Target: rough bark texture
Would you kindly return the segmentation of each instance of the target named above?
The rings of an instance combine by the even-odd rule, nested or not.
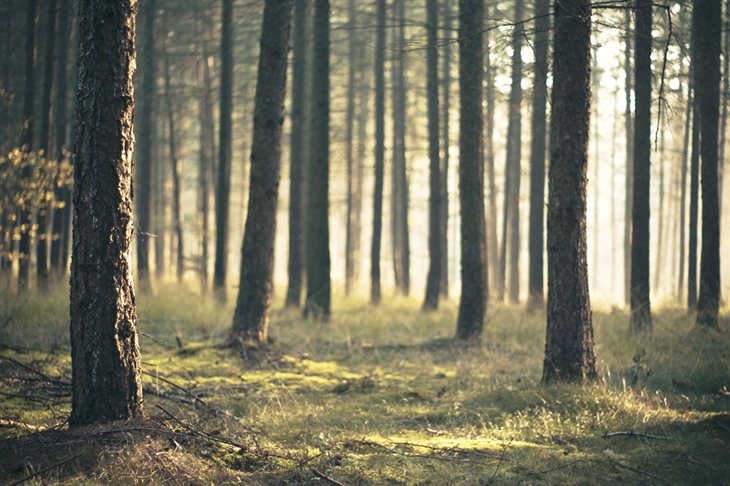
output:
[[[132,239],[132,221],[133,89],[135,20],[137,0],[81,0],[79,14],[80,55],[77,100],[73,243],[70,310],[72,357],[72,409],[68,425],[76,426],[142,416],[142,392],[135,297],[132,280],[130,250]]]
[[[533,46],[535,52],[534,83],[532,110],[532,132],[530,170],[530,205],[529,228],[529,277],[528,284],[530,305],[542,306],[544,298],[543,279],[545,182],[546,134],[547,125],[546,112],[547,96],[548,52],[550,20],[550,0],[537,0],[535,7],[535,38]]]
[[[306,152],[304,148],[305,128],[306,66],[306,58],[305,53],[308,47],[306,23],[309,0],[299,0],[295,2],[294,11],[292,74],[292,95],[291,118],[290,151],[289,227],[288,282],[285,305],[296,307],[300,306],[303,282],[303,182],[306,158]]]
[[[695,77],[693,90],[695,95],[692,105],[692,139],[691,143],[692,149],[690,160],[690,190],[688,244],[687,302],[688,309],[693,312],[697,307],[697,268],[698,224],[700,152],[700,119],[699,106],[696,93],[696,87],[699,81]],[[695,44],[695,32],[694,28],[691,43]],[[691,51],[695,53],[695,48],[691,46]]]
[[[306,251],[307,290],[304,316],[327,321],[331,312],[330,263],[328,214],[329,165],[329,19],[330,12],[329,0],[314,0],[314,50],[312,60],[312,96],[311,139],[308,178],[312,189],[307,192]]]
[[[429,268],[427,280],[425,298],[423,306],[425,310],[436,310],[439,304],[441,260],[442,256],[440,247],[441,209],[440,165],[439,156],[440,151],[439,144],[440,133],[439,129],[438,62],[437,37],[438,25],[438,0],[427,0],[426,4],[427,14],[427,71],[428,123],[429,145],[428,149],[429,159],[429,227],[428,236]]]
[[[634,161],[631,254],[631,312],[630,329],[635,332],[652,332],[652,321],[650,299],[650,167],[651,145],[651,57],[652,35],[652,6],[650,0],[638,0],[635,16],[636,41],[635,46],[635,81],[636,113],[634,137]]]
[[[486,240],[485,236],[484,181],[482,146],[482,89],[483,59],[482,42],[483,0],[459,0],[459,51],[460,128],[459,143],[460,152],[459,171],[459,193],[461,208],[461,270],[462,290],[457,321],[456,338],[463,340],[478,340],[482,333],[487,302],[487,291],[485,251]]]
[[[214,274],[213,286],[216,297],[223,302],[227,299],[226,285],[228,253],[229,219],[230,210],[229,206],[231,181],[232,127],[233,60],[233,0],[223,0],[222,15],[220,105],[219,155],[215,199],[215,209],[216,231]]]
[[[718,150],[720,66],[722,15],[721,0],[695,0],[693,30],[697,28],[697,97],[701,125],[702,187],[702,241],[699,298],[697,306],[697,325],[718,328],[718,313],[720,302],[720,221],[718,183]]]
[[[375,153],[373,211],[373,226],[371,252],[371,303],[378,305],[381,300],[381,287],[380,262],[382,227],[383,193],[384,166],[385,108],[385,79],[384,75],[385,49],[386,0],[377,0],[377,25],[375,63]]]
[[[255,98],[248,209],[243,240],[239,289],[232,331],[236,338],[261,344],[266,344],[273,285],[274,249],[276,230],[276,217],[281,167],[281,146],[284,102],[286,89],[287,61],[291,20],[292,0],[267,0],[264,5],[260,55]]]
[[[154,27],[156,8],[156,0],[148,0],[144,6],[144,30],[142,36],[143,53],[141,67],[141,94],[139,117],[139,124],[137,134],[138,148],[135,154],[135,190],[136,202],[135,206],[137,229],[137,279],[142,289],[148,288],[150,284],[150,245],[152,229],[152,155],[152,141],[155,135],[155,125],[153,121],[153,113],[156,96],[156,75],[155,36]]]
[[[555,381],[583,381],[597,378],[587,271],[586,226],[587,160],[590,116],[591,8],[590,0],[571,0],[554,3],[553,80],[550,145],[549,185],[547,222],[548,278],[547,324],[546,346],[542,382],[547,383]]]

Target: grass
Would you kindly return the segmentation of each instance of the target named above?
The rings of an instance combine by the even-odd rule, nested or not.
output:
[[[28,484],[162,484],[448,484],[730,484],[730,339],[726,332],[696,329],[684,311],[665,307],[655,313],[655,330],[650,338],[628,335],[628,315],[620,309],[593,312],[600,384],[541,386],[545,315],[510,306],[490,306],[482,345],[469,348],[452,341],[456,310],[454,302],[446,302],[438,312],[423,314],[418,301],[395,297],[376,309],[360,298],[336,298],[331,323],[304,322],[297,310],[282,310],[278,301],[272,316],[272,345],[265,349],[224,349],[219,346],[226,338],[233,309],[174,286],[162,286],[155,296],[138,296],[147,421],[79,431],[55,430],[29,435],[27,429],[0,428],[0,472],[17,481],[40,471]],[[0,291],[0,383],[0,392],[8,394],[0,404],[0,418],[39,427],[60,426],[71,409],[68,388],[58,384],[70,381],[67,298],[62,288],[43,299],[33,296],[24,301]],[[55,456],[39,446],[39,435],[66,452]],[[43,373],[51,382],[7,359]],[[722,329],[728,330],[728,310],[724,309]],[[25,452],[10,454],[9,446]]]

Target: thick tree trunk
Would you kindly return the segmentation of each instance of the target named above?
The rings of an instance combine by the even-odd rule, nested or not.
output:
[[[586,227],[587,159],[590,119],[591,7],[590,0],[577,0],[573,2],[558,2],[554,3],[553,79],[550,145],[549,186],[547,223],[548,287],[546,347],[542,381],[548,383],[555,381],[583,381],[597,379],[587,270]]]
[[[440,245],[441,213],[440,161],[439,157],[440,153],[439,140],[440,133],[439,126],[439,95],[437,35],[438,31],[438,0],[427,0],[426,4],[427,14],[427,80],[429,153],[429,225],[428,238],[429,268],[427,280],[425,298],[423,306],[425,310],[436,310],[439,304],[441,260],[442,256]]]
[[[156,96],[156,69],[157,61],[155,53],[155,28],[156,0],[147,0],[144,10],[144,28],[142,38],[141,88],[139,123],[137,134],[137,149],[135,155],[135,181],[137,245],[137,279],[142,290],[150,289],[150,247],[152,228],[152,170],[153,142],[155,135],[155,125],[153,121],[153,113]]]
[[[462,290],[457,321],[456,338],[462,340],[479,340],[482,334],[487,303],[488,287],[487,281],[484,194],[484,174],[482,144],[482,92],[483,56],[481,31],[483,27],[483,0],[459,0],[459,52],[460,127],[459,144],[460,153],[459,170],[459,192],[461,211],[461,270]]]
[[[305,54],[309,45],[307,33],[307,15],[309,11],[309,0],[297,0],[294,9],[293,55],[292,62],[292,95],[290,149],[289,230],[288,283],[285,305],[289,307],[300,307],[303,284],[303,239],[304,217],[303,206],[304,188],[303,181],[306,164],[305,136],[307,121],[305,117],[305,111],[307,87],[307,58]]]
[[[441,189],[440,199],[441,203],[440,216],[440,246],[441,258],[440,281],[440,293],[443,298],[449,298],[449,241],[448,237],[449,219],[449,175],[450,159],[449,155],[450,145],[450,113],[451,65],[451,46],[450,42],[444,42],[442,87],[443,93],[443,145],[440,183]],[[451,39],[451,0],[443,0],[444,13],[443,36],[447,39]]]
[[[216,241],[213,286],[216,298],[224,303],[227,297],[226,280],[227,276],[230,202],[232,140],[232,108],[233,72],[233,0],[223,0],[222,12],[220,106],[219,156],[215,197]]]
[[[529,280],[528,284],[530,305],[539,307],[543,306],[544,294],[543,283],[544,247],[545,168],[547,120],[546,116],[549,36],[550,22],[550,0],[538,0],[535,6],[535,38],[533,46],[535,53],[534,84],[532,114],[532,131],[531,152],[529,242]]]
[[[385,106],[385,78],[384,74],[385,52],[386,0],[377,0],[377,24],[375,64],[375,153],[373,211],[373,226],[371,252],[371,303],[377,305],[381,300],[381,280],[380,263],[382,228],[384,162],[385,150],[384,144]]]
[[[697,98],[701,125],[702,187],[702,241],[699,297],[697,305],[697,325],[717,328],[720,302],[720,223],[718,181],[718,141],[720,89],[720,66],[722,23],[722,11],[721,0],[694,0],[693,31],[697,30]]]
[[[330,30],[329,19],[330,11],[329,0],[315,0],[313,32],[314,36],[314,50],[312,60],[312,96],[311,138],[308,179],[313,188],[316,183],[317,190],[307,191],[307,216],[305,240],[306,255],[307,289],[304,316],[319,320],[328,321],[331,311],[330,262],[329,237],[329,118],[330,114],[329,105],[329,54]]]
[[[27,157],[33,149],[34,125],[36,49],[36,38],[38,10],[37,0],[28,0],[27,5],[26,16],[26,38],[24,96],[24,117],[25,129],[21,132],[20,144]],[[19,211],[20,238],[18,242],[18,291],[22,293],[28,291],[30,284],[30,263],[32,214],[32,208],[28,207],[26,202],[26,206]],[[22,179],[28,179],[30,175],[30,166],[23,169]]]
[[[635,27],[636,36],[635,53],[636,113],[634,137],[634,165],[631,252],[631,312],[630,329],[634,332],[652,332],[652,320],[650,300],[650,265],[649,261],[650,251],[650,170],[651,144],[651,63],[652,35],[652,5],[650,0],[637,0]]]
[[[130,251],[132,240],[132,170],[134,89],[132,80],[135,63],[134,33],[137,2],[133,0],[81,0],[79,14],[80,50],[75,165],[73,250],[70,311],[72,356],[72,407],[69,423],[71,427],[137,417],[143,414],[135,293],[133,288]]]
[[[264,10],[261,34],[261,47],[256,87],[248,208],[243,240],[239,291],[233,320],[232,333],[235,338],[266,345],[273,284],[274,252],[276,230],[276,217],[281,166],[281,145],[286,87],[287,63],[292,8],[293,0],[266,0]]]

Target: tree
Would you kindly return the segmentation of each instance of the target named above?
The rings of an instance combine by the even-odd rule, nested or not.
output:
[[[693,52],[697,57],[697,93],[696,97],[699,107],[699,118],[701,127],[702,187],[702,238],[699,299],[697,305],[697,325],[717,328],[720,299],[720,223],[718,181],[718,150],[720,63],[722,26],[721,21],[721,0],[694,0],[693,31],[697,31],[697,49]]]
[[[356,32],[356,12],[354,0],[348,0],[348,27],[349,31],[348,48],[348,74],[346,120],[346,159],[347,181],[346,212],[345,270],[345,294],[350,295],[355,275],[357,249],[359,249],[359,228],[355,228],[357,219],[355,200],[359,197],[357,193],[355,175],[356,170],[355,163],[355,144],[354,139],[356,99],[355,93],[356,89],[357,73],[356,67],[358,56],[357,57],[358,40]]]
[[[281,165],[281,145],[286,87],[287,61],[291,19],[292,0],[267,0],[264,5],[260,52],[255,99],[248,208],[243,241],[239,290],[233,321],[233,336],[242,340],[266,344],[273,287],[274,249],[276,230],[276,216]]]
[[[450,94],[451,86],[451,42],[444,42],[443,51],[443,74],[442,79],[443,101],[443,145],[443,155],[441,167],[441,192],[440,199],[441,203],[440,216],[440,251],[441,255],[440,286],[440,293],[446,299],[449,295],[449,267],[448,256],[449,240],[448,236],[449,218],[449,175],[450,159],[449,155],[450,145],[450,125],[449,118],[451,110],[451,98]],[[451,39],[451,0],[444,0],[443,4],[444,12],[444,22],[443,27],[445,39]]]
[[[528,283],[530,304],[542,307],[544,296],[543,283],[544,225],[545,158],[546,154],[546,117],[549,33],[550,23],[550,5],[549,0],[538,0],[535,6],[535,36],[534,45],[535,55],[532,124],[530,192],[529,243],[529,279]]]
[[[384,169],[384,141],[385,107],[384,97],[385,85],[384,71],[385,57],[385,34],[386,12],[386,0],[377,0],[377,23],[375,69],[375,153],[373,211],[373,226],[371,252],[371,303],[378,305],[381,299],[380,262],[382,227],[383,187]]]
[[[484,173],[482,149],[482,89],[483,59],[482,42],[483,0],[459,0],[459,89],[460,93],[459,178],[459,194],[461,209],[461,270],[462,290],[457,321],[456,338],[463,340],[479,340],[482,333],[488,293],[485,245]]]
[[[221,21],[222,25],[221,42],[221,59],[219,156],[215,197],[216,238],[213,288],[216,296],[223,303],[226,299],[226,283],[228,252],[229,218],[229,209],[231,178],[232,128],[233,58],[233,0],[223,0],[223,5]]]
[[[314,0],[314,49],[312,61],[312,95],[311,137],[308,178],[311,184],[317,184],[317,190],[307,191],[307,216],[305,238],[307,289],[304,316],[316,319],[328,320],[331,312],[330,263],[328,214],[329,208],[329,84],[329,0]]]
[[[155,28],[156,0],[147,0],[144,12],[144,29],[142,34],[141,93],[139,119],[140,123],[137,131],[138,149],[135,154],[136,178],[136,202],[135,207],[137,219],[137,277],[141,287],[145,289],[150,287],[150,236],[152,232],[152,205],[151,201],[152,181],[152,144],[155,134],[155,125],[153,121],[153,113],[156,97],[156,68],[157,62],[155,52]]]
[[[650,166],[651,144],[651,56],[652,34],[652,0],[638,0],[635,15],[635,78],[636,114],[634,130],[633,204],[632,213],[631,262],[631,312],[630,329],[635,332],[652,332],[652,321],[650,299],[650,265],[649,261],[650,255]]]
[[[546,346],[542,380],[545,384],[556,381],[585,381],[597,378],[595,361],[587,269],[586,222],[587,167],[590,114],[591,19],[591,0],[577,0],[569,2],[554,2],[553,83],[551,104],[550,151],[547,227],[548,286]]]
[[[306,70],[307,66],[305,53],[308,47],[306,21],[309,8],[309,0],[299,0],[295,2],[294,11],[292,74],[292,96],[290,146],[290,172],[288,282],[286,298],[285,302],[287,306],[299,307],[302,293],[303,261],[303,180],[306,158],[306,152],[304,148],[306,127],[305,112],[307,84]]]
[[[136,0],[81,0],[78,20],[80,45],[76,130],[73,245],[70,303],[72,361],[72,408],[68,423],[72,427],[141,416],[143,412],[135,294],[133,287],[130,248],[132,241],[132,182],[134,89],[132,81],[135,63],[134,35],[137,4]]]
[[[624,219],[624,295],[626,304],[630,305],[631,285],[631,246],[632,224],[633,198],[634,146],[634,136],[632,106],[633,77],[631,60],[632,54],[630,9],[625,10],[625,43],[624,60],[625,82],[625,122],[626,144],[625,206]]]
[[[500,262],[500,250],[498,242],[497,223],[497,194],[495,168],[494,134],[495,130],[495,67],[492,61],[491,34],[491,29],[487,28],[484,33],[485,53],[486,96],[485,147],[485,166],[488,189],[487,230],[487,239],[488,255],[487,266],[492,269],[491,280],[493,290],[496,300],[501,302],[504,297],[504,281],[502,277]],[[490,19],[490,4],[485,2],[485,16]]]
[[[437,42],[438,20],[438,0],[426,0],[427,16],[427,78],[429,151],[429,222],[428,241],[429,263],[425,300],[423,306],[425,310],[434,310],[438,308],[441,278],[440,274],[442,257],[440,244],[441,216],[441,196],[439,134],[438,57]]]

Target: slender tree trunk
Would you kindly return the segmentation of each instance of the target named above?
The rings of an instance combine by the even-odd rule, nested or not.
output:
[[[724,165],[726,144],[728,109],[728,104],[730,101],[730,6],[730,0],[726,0],[724,22],[723,51],[722,90],[721,99],[720,132],[718,167],[718,181],[719,209],[720,221],[722,221],[722,210],[723,206],[722,201],[724,173]]]
[[[426,4],[427,16],[427,79],[429,151],[429,229],[428,236],[429,268],[426,287],[426,293],[423,307],[426,311],[438,309],[440,286],[441,256],[440,239],[441,217],[440,213],[441,207],[440,166],[439,155],[440,151],[439,142],[439,133],[438,58],[437,42],[438,26],[438,0],[427,0]]]
[[[228,253],[230,184],[231,174],[232,128],[233,57],[233,0],[222,0],[223,4],[222,15],[220,105],[219,157],[215,198],[216,236],[213,286],[216,298],[224,303],[227,297],[226,285]]]
[[[371,302],[376,305],[380,303],[381,297],[380,257],[381,247],[383,198],[384,157],[385,93],[385,79],[384,75],[385,55],[386,0],[377,0],[377,22],[375,72],[375,172],[373,204],[373,227],[371,251]]]
[[[3,88],[5,96],[0,97],[0,112],[2,116],[2,140],[0,144],[5,143],[11,139],[11,108],[12,104],[11,93],[11,82],[13,78],[13,32],[15,7],[14,0],[9,0],[6,2],[5,29],[4,37],[5,43],[5,48],[3,64],[4,75],[3,80]],[[13,231],[12,210],[6,207],[0,211],[0,277],[9,277],[12,270],[12,255],[14,248],[14,240],[11,236]],[[2,282],[7,284],[10,280]]]
[[[616,280],[617,260],[617,231],[616,202],[616,153],[618,128],[618,120],[620,119],[619,104],[619,91],[617,86],[614,95],[613,122],[611,140],[611,181],[610,188],[611,194],[610,198],[611,206],[611,274],[611,299],[615,298],[616,294]]]
[[[307,289],[304,316],[328,321],[331,311],[330,259],[329,240],[329,201],[328,197],[329,183],[329,89],[330,11],[329,0],[314,0],[314,50],[312,60],[312,104],[311,137],[308,179],[312,185],[316,184],[318,190],[307,191],[307,222],[305,238],[307,283]]]
[[[151,232],[154,236],[152,249],[154,253],[155,276],[159,280],[163,280],[167,268],[166,253],[169,227],[168,220],[168,173],[166,163],[154,163],[152,174],[153,179],[152,184],[153,190],[151,200]],[[152,160],[163,161],[168,156],[165,136],[166,128],[166,117],[164,112],[159,113],[156,103],[152,117],[156,128],[154,133],[158,134],[153,141]],[[174,256],[174,252],[170,252],[170,262]]]
[[[599,103],[595,103],[593,113],[593,140],[594,144],[593,157],[593,196],[594,200],[593,209],[594,232],[592,254],[593,252],[593,261],[590,267],[593,278],[592,288],[598,288],[598,266],[600,249],[599,232],[599,209],[598,204],[600,192],[599,189],[599,163],[600,159],[599,150],[600,150],[599,143],[600,139],[599,132],[599,118],[600,114],[598,104]],[[593,53],[593,64],[591,72],[592,78],[592,97],[595,99],[600,99],[600,68],[598,64],[597,56],[598,48],[592,45]]]
[[[678,286],[678,300],[682,302],[684,295],[685,248],[686,214],[686,199],[687,173],[689,157],[689,147],[690,133],[692,130],[692,121],[694,100],[693,95],[693,67],[690,65],[689,74],[689,80],[687,90],[687,106],[685,114],[685,126],[681,173],[680,180],[680,207],[679,240],[679,252],[678,263],[679,267]]]
[[[529,298],[531,305],[542,307],[544,297],[543,281],[544,229],[545,177],[547,84],[548,66],[548,54],[550,19],[550,0],[539,0],[535,7],[535,38],[533,47],[535,51],[534,83],[532,117],[532,124],[530,198],[529,241]]]
[[[288,276],[288,284],[285,305],[289,307],[300,307],[303,280],[303,228],[303,178],[306,165],[305,136],[305,127],[307,123],[305,116],[305,110],[307,87],[307,58],[305,54],[309,45],[307,33],[307,15],[309,11],[309,0],[296,0],[294,8],[293,49],[292,68],[292,93],[290,151],[289,232]]]
[[[486,135],[485,139],[486,147],[486,164],[489,204],[487,222],[488,256],[488,267],[492,269],[492,281],[494,288],[495,299],[500,303],[504,298],[505,284],[501,265],[500,248],[498,241],[497,223],[498,219],[494,143],[495,107],[495,69],[492,64],[490,41],[492,31],[488,28],[485,32],[486,96]],[[490,18],[490,11],[489,2],[485,2],[485,17]]]
[[[54,84],[54,70],[56,51],[56,32],[59,4],[59,0],[49,0],[48,5],[48,12],[46,36],[46,47],[44,67],[44,80],[43,84],[40,140],[40,148],[48,159],[52,158],[52,141],[51,126],[53,119],[53,107],[52,100]],[[42,202],[37,209],[37,218],[36,269],[36,276],[39,290],[48,291],[50,274],[49,267],[49,241],[53,209],[52,202]],[[47,189],[52,192],[52,187]]]
[[[273,286],[274,252],[276,229],[276,217],[281,164],[282,123],[286,90],[287,61],[293,0],[266,0],[261,33],[261,47],[255,97],[253,137],[251,149],[251,165],[248,208],[243,240],[239,292],[233,320],[232,333],[235,338],[266,345]]]
[[[353,282],[357,282],[361,261],[362,210],[363,200],[363,194],[365,159],[368,141],[367,130],[370,117],[369,104],[371,85],[365,68],[369,67],[366,62],[366,47],[364,43],[359,44],[358,57],[363,60],[360,69],[360,79],[357,128],[357,149],[354,164],[354,186],[352,202],[352,213],[350,246],[353,256]]]
[[[687,306],[690,312],[697,310],[697,295],[698,291],[697,280],[697,264],[699,184],[701,129],[701,123],[698,96],[699,92],[698,87],[700,82],[697,72],[698,68],[697,63],[698,55],[696,51],[698,42],[696,29],[692,29],[690,44],[690,49],[693,60],[691,67],[696,76],[693,81],[693,87],[694,99],[692,105],[692,150],[690,162],[690,192],[689,215],[688,253],[687,296]]]
[[[655,291],[659,291],[663,268],[663,261],[665,249],[664,243],[665,209],[664,211],[665,199],[665,165],[664,161],[666,153],[665,150],[665,130],[663,125],[664,119],[664,113],[660,112],[658,120],[660,133],[659,146],[659,173],[658,202],[657,241],[655,261],[654,283],[653,287]]]
[[[58,68],[54,119],[55,127],[55,156],[58,161],[64,160],[65,150],[69,148],[68,133],[69,120],[68,111],[70,60],[69,52],[71,31],[71,9],[70,0],[60,0],[58,26],[58,60],[57,64]],[[71,192],[69,188],[55,186],[54,191],[54,199],[64,205],[54,208],[51,234],[50,263],[52,272],[59,278],[65,274],[68,263],[67,259],[63,258],[65,248],[69,243],[64,236],[70,223],[71,207]]]
[[[440,198],[441,203],[440,214],[440,248],[441,252],[440,287],[440,293],[443,298],[449,298],[449,260],[448,256],[449,242],[448,238],[449,218],[449,173],[450,159],[449,155],[450,145],[450,110],[451,68],[451,42],[445,42],[443,48],[443,75],[442,79],[443,101],[443,152],[440,182],[441,191]],[[443,0],[444,16],[443,36],[447,39],[451,40],[451,5],[450,0]]]
[[[350,295],[353,283],[355,268],[355,259],[352,230],[354,215],[353,203],[355,188],[354,166],[355,150],[354,135],[356,95],[356,68],[358,39],[356,33],[356,17],[355,0],[348,0],[348,27],[349,31],[348,50],[348,75],[345,142],[346,146],[347,191],[346,202],[346,230],[345,253],[345,294]]]
[[[214,158],[216,153],[212,93],[212,84],[210,71],[212,59],[208,54],[206,35],[207,29],[204,25],[202,48],[202,58],[199,64],[198,81],[201,91],[199,100],[200,120],[200,145],[198,179],[198,207],[200,231],[200,273],[202,293],[206,293],[208,286],[208,271],[210,256],[209,252],[210,214],[210,199],[214,176]]]
[[[34,125],[35,89],[36,39],[38,9],[37,0],[28,0],[26,12],[26,38],[24,94],[24,118],[25,128],[21,135],[20,144],[27,157],[30,157],[30,153],[33,149]],[[32,208],[26,206],[20,209],[18,221],[20,228],[20,238],[18,244],[18,292],[23,293],[28,291],[30,284],[30,260],[31,242]],[[25,167],[21,178],[26,179],[30,178],[30,167]]]
[[[73,252],[70,308],[72,359],[72,408],[69,420],[70,427],[137,417],[143,415],[140,357],[137,335],[137,320],[130,254],[132,239],[132,167],[134,90],[132,81],[135,63],[134,33],[137,2],[133,0],[80,0],[79,27],[80,48],[75,167]],[[100,84],[99,79],[109,80]]]
[[[137,278],[142,290],[150,289],[150,246],[152,227],[152,168],[153,142],[155,135],[155,125],[153,121],[153,112],[156,95],[156,82],[155,27],[156,0],[148,0],[144,9],[144,29],[142,33],[142,38],[141,89],[141,94],[139,118],[140,123],[137,133],[137,149],[135,159],[136,172],[135,182],[136,209],[137,255]]]
[[[631,252],[631,315],[630,328],[632,332],[652,332],[652,320],[650,300],[649,264],[650,248],[650,167],[651,145],[651,60],[652,38],[652,7],[651,0],[637,0],[635,28],[636,35],[635,64],[636,102],[636,112],[634,144],[634,162]]]
[[[633,118],[631,108],[632,103],[633,77],[631,58],[631,12],[627,9],[625,13],[625,50],[624,55],[625,83],[625,119],[626,141],[626,188],[624,222],[624,295],[626,304],[630,305],[631,285],[631,247],[633,202],[634,170],[634,135]]]
[[[459,52],[460,129],[459,142],[460,153],[459,170],[459,192],[461,212],[461,271],[462,289],[457,320],[456,338],[462,340],[479,340],[482,334],[487,303],[488,287],[487,279],[484,195],[484,174],[482,144],[482,94],[483,56],[481,31],[483,27],[483,0],[459,0]]]
[[[720,303],[720,223],[718,183],[718,142],[720,89],[720,65],[722,26],[722,9],[721,0],[694,0],[693,31],[697,31],[697,98],[701,125],[702,187],[702,241],[699,297],[697,305],[697,325],[717,328]]]
[[[586,225],[587,165],[590,120],[591,8],[590,0],[577,0],[573,2],[554,2],[553,79],[551,114],[549,183],[547,226],[548,286],[546,348],[542,380],[545,384],[555,381],[579,381],[593,380],[598,378],[595,361],[591,311],[587,270]]]

